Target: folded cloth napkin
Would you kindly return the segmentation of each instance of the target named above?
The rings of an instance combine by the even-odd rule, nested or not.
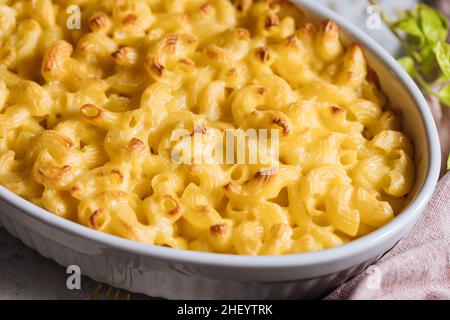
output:
[[[377,263],[366,271],[341,286],[325,299],[406,299],[410,300],[427,299],[450,299],[450,172],[440,181],[432,199],[413,230]]]

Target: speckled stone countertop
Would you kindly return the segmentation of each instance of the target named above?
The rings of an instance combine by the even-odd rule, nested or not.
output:
[[[9,235],[5,230],[0,227],[0,299],[90,299],[92,293],[96,290],[97,284],[89,279],[82,277],[80,290],[69,290],[66,285],[67,278],[66,269],[47,259],[42,257],[36,252],[28,248],[19,241]],[[398,47],[395,41],[385,29],[369,31],[366,26],[367,16],[366,11],[367,5],[365,0],[316,0],[330,6],[335,10],[354,22],[378,41],[382,40],[384,47],[392,53],[396,52]],[[401,7],[413,5],[414,0],[405,0],[389,1],[385,0],[380,2],[385,7],[394,11]],[[137,295],[132,298],[142,298]]]
[[[52,261],[42,257],[35,251],[30,249],[8,234],[4,229],[0,228],[0,299],[88,299],[96,287],[95,283],[89,279],[85,278],[81,279],[81,290],[68,290],[66,285],[67,277],[66,270]]]

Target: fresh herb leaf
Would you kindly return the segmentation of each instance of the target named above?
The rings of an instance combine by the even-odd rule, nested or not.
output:
[[[445,103],[449,108],[450,106],[450,85],[447,85],[440,90],[438,94],[441,101],[441,102]]]
[[[435,52],[436,58],[440,67],[442,71],[442,72],[449,81],[450,79],[450,44],[444,43],[446,42],[441,41],[436,45]]]
[[[399,64],[400,64],[407,73],[412,77],[414,77],[415,71],[416,73],[414,60],[410,57],[409,56],[405,56],[405,57],[398,59]]]
[[[418,7],[420,18],[420,27],[428,43],[433,46],[437,43],[446,39],[449,25],[447,20],[439,11],[432,8],[423,4],[419,4]]]
[[[418,45],[422,45],[425,43],[426,39],[419,25],[418,20],[414,18],[407,17],[397,22],[393,25],[394,28],[402,31],[406,33],[409,37],[414,39],[418,44]]]
[[[427,76],[435,72],[437,67],[435,53],[435,47],[440,42],[445,41],[448,32],[449,24],[445,17],[438,11],[426,5],[418,4],[413,10],[407,11],[403,14],[399,21],[391,25],[393,29],[404,32],[404,36],[401,40],[408,54],[412,56],[416,60],[417,66]]]
[[[425,75],[429,75],[434,71],[437,69],[436,60],[435,54],[433,50],[435,48],[426,46],[421,50],[419,51],[420,59],[420,67],[423,72]]]

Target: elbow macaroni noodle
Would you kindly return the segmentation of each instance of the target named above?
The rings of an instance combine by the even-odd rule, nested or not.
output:
[[[330,20],[317,26],[308,22],[300,9],[285,0],[33,0],[0,0],[0,183],[13,192],[59,216],[99,231],[146,243],[183,249],[245,255],[273,255],[316,251],[338,246],[369,233],[390,221],[404,208],[415,179],[412,142],[400,131],[399,121],[394,111],[389,111],[375,73],[368,67],[361,47],[354,43],[347,47],[341,43],[338,26]],[[203,154],[219,141],[209,131],[228,132],[234,129],[276,130],[278,140],[267,137],[263,142],[271,142],[267,162],[233,163],[210,160],[190,163],[172,161],[174,150],[184,150],[183,145],[200,137]],[[81,29],[70,30],[65,26],[73,5],[80,6]],[[243,151],[259,147],[254,138]],[[183,131],[182,139],[173,138],[178,129]],[[238,152],[235,146],[231,158]]]

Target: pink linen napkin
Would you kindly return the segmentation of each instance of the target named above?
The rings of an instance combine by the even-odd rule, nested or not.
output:
[[[406,299],[410,300],[427,299],[450,299],[450,172],[439,183],[435,194],[413,230],[377,263],[366,271],[341,286],[325,299],[353,299],[357,300],[366,299]]]

